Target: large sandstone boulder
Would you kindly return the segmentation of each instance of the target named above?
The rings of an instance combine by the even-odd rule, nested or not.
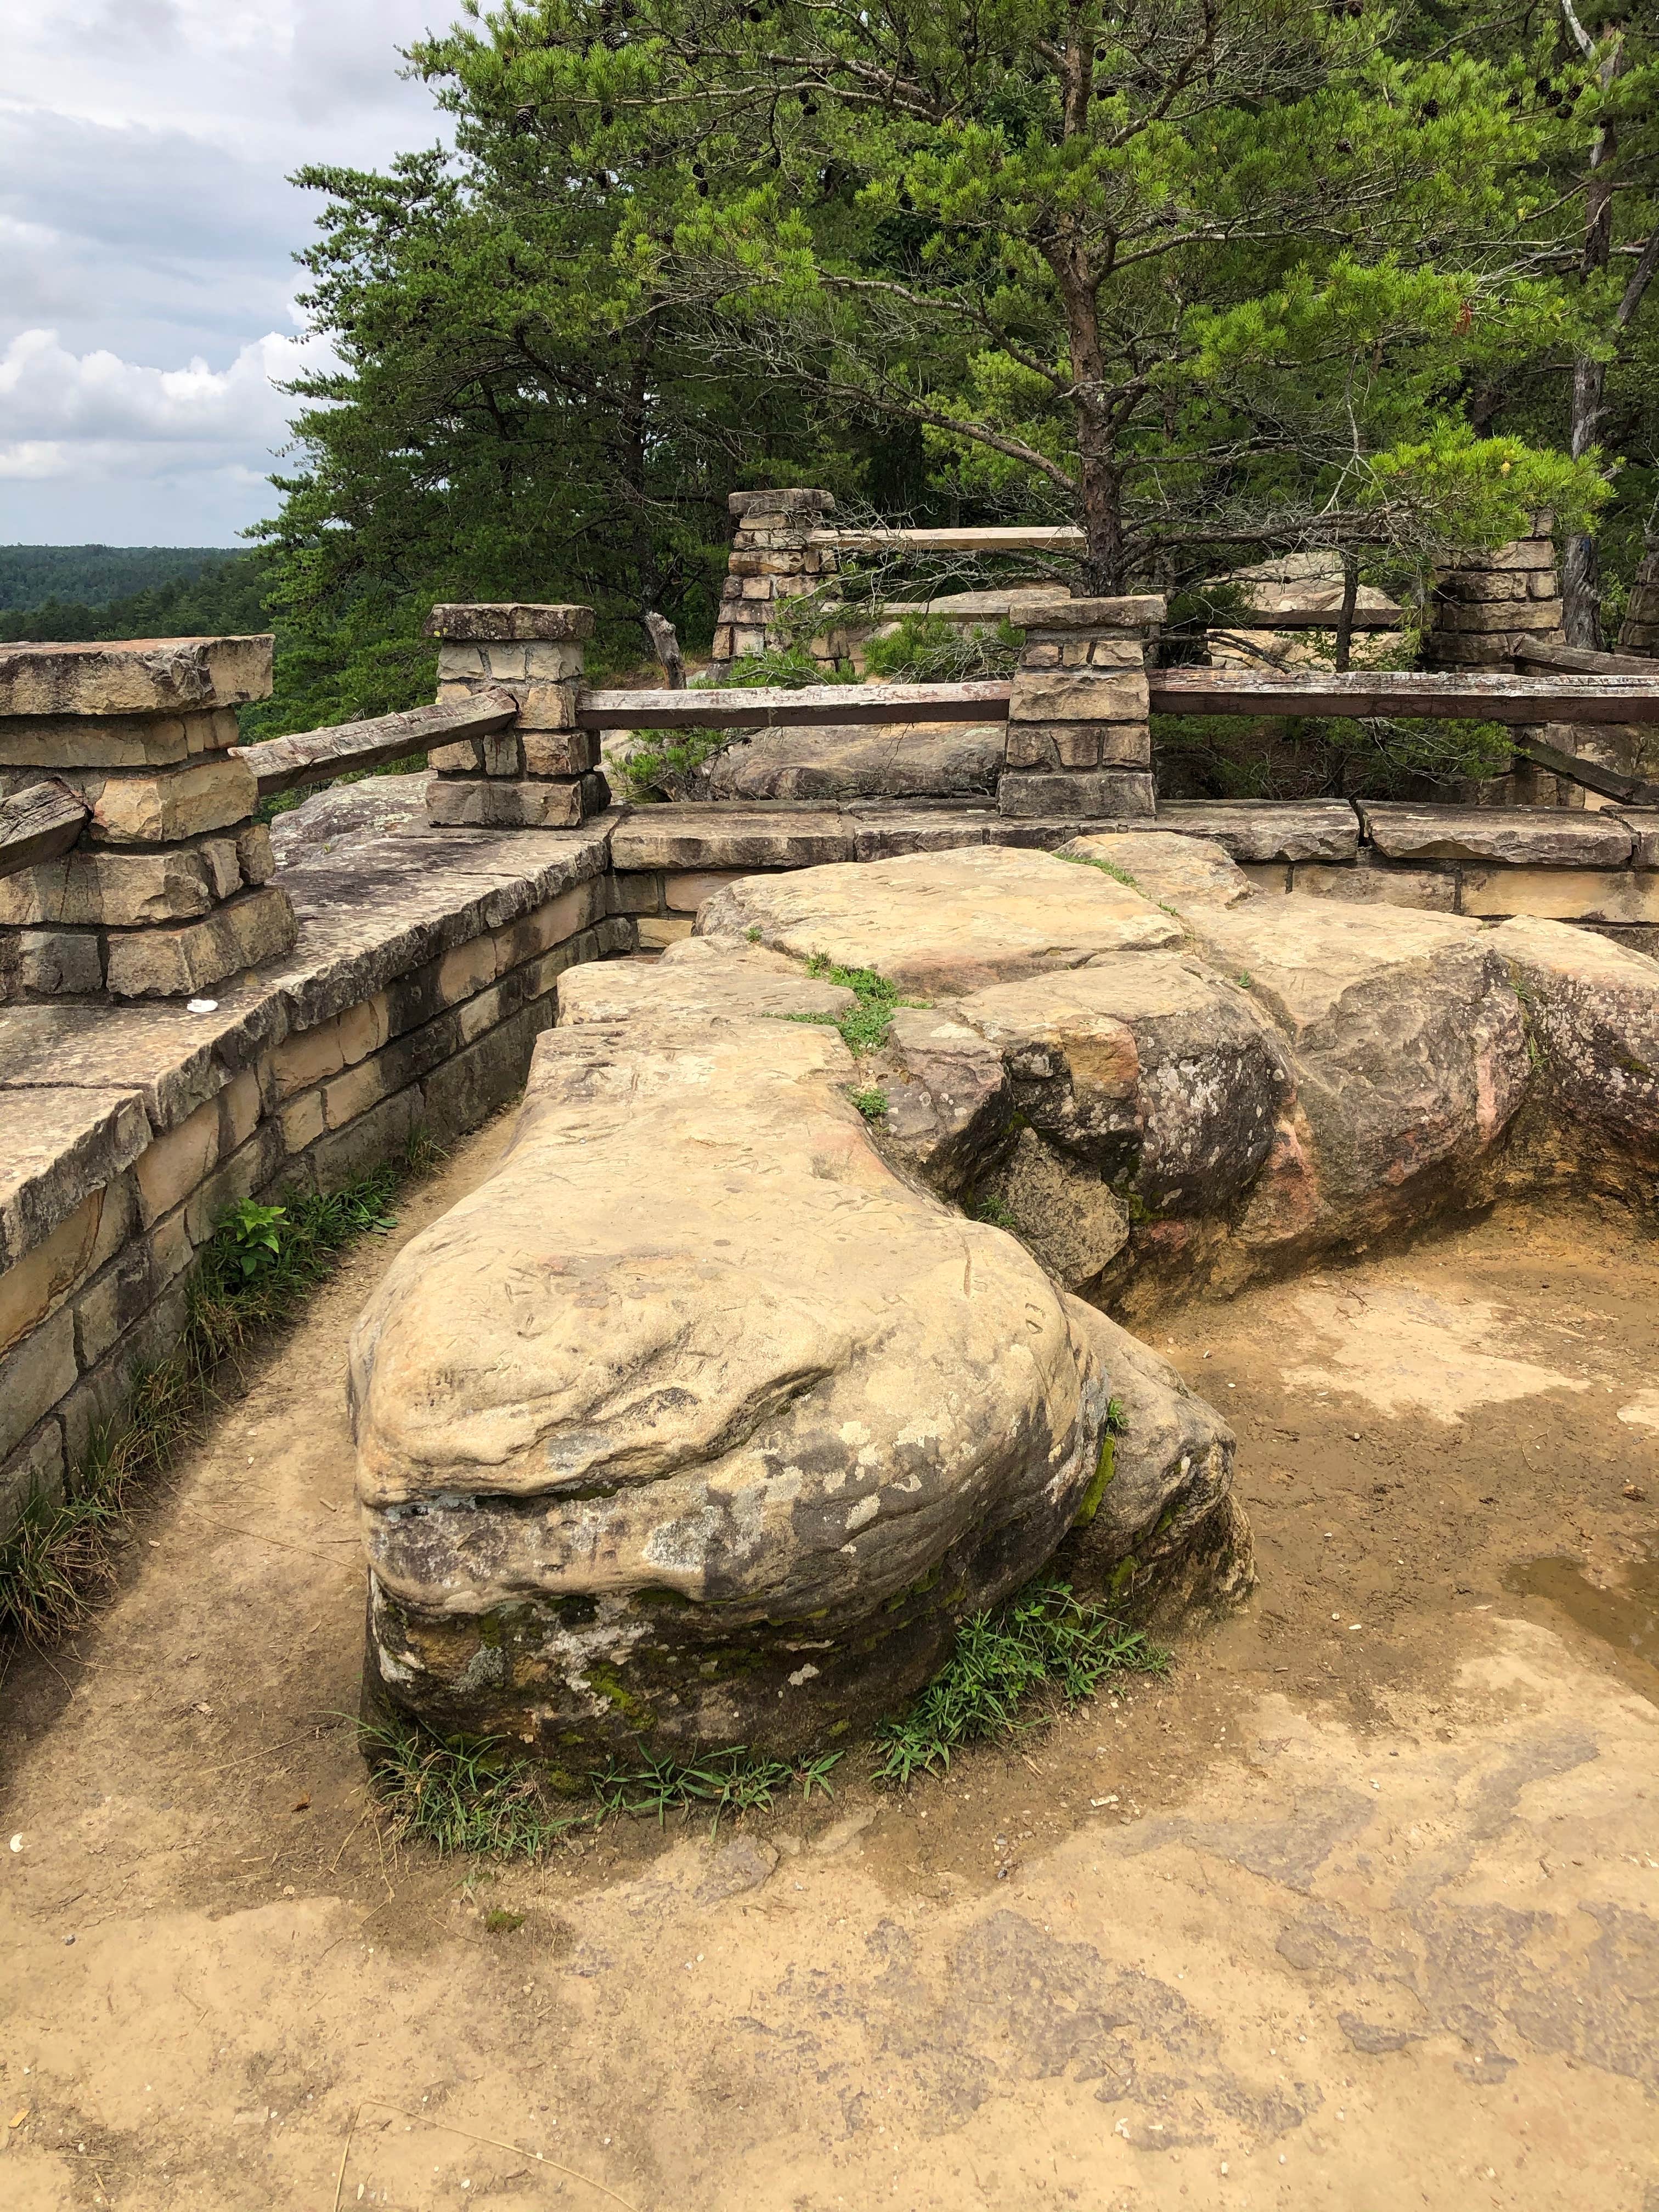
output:
[[[999,1599],[1049,1558],[1096,1473],[1112,1384],[1096,1316],[1065,1299],[1018,1243],[906,1185],[881,1162],[846,1093],[854,1071],[841,1039],[827,1027],[710,1013],[569,1022],[540,1041],[519,1125],[498,1172],[403,1253],[356,1331],[351,1362],[361,1501],[373,1575],[371,1690],[441,1729],[511,1733],[573,1771],[647,1743],[663,1753],[743,1741],[786,1751],[869,1721],[927,1679],[963,1613]]]
[[[708,783],[713,798],[724,800],[903,799],[924,796],[965,798],[994,794],[1003,764],[1006,740],[1005,725],[898,724],[873,727],[858,725],[769,731],[734,744],[712,763]]]

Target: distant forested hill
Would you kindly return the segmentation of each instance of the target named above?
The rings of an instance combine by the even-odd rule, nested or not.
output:
[[[262,552],[219,553],[194,556],[200,565],[189,574],[169,576],[99,603],[73,597],[61,589],[0,615],[0,643],[31,640],[64,641],[94,639],[260,632],[270,628],[264,607],[267,562]],[[173,549],[137,549],[109,555],[111,558],[158,559]],[[34,554],[77,550],[96,555],[110,549],[20,549]]]
[[[231,548],[115,547],[96,544],[73,546],[0,545],[0,614],[27,609],[49,600],[101,607],[115,599],[197,574],[233,556]]]

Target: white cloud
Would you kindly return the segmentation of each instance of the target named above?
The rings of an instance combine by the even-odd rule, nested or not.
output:
[[[312,236],[318,201],[287,183],[288,173],[310,161],[374,167],[444,134],[428,90],[401,78],[398,50],[460,10],[441,0],[33,0],[8,11],[0,144],[0,540],[222,543],[275,506],[266,478],[295,403],[273,388],[307,354],[293,334],[294,254]]]
[[[55,331],[35,328],[16,336],[0,359],[0,473],[8,473],[9,455],[54,443],[65,457],[61,474],[104,469],[115,456],[118,465],[164,473],[188,465],[188,455],[212,456],[214,465],[284,443],[295,401],[276,386],[328,357],[319,340],[293,339],[272,331],[242,347],[226,369],[216,371],[198,356],[182,368],[163,370],[133,363],[104,349],[77,356],[63,346]]]

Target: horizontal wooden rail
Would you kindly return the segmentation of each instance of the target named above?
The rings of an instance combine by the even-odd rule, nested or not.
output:
[[[799,689],[736,688],[679,690],[587,690],[579,695],[575,720],[584,729],[650,727],[668,730],[710,727],[749,728],[937,721],[973,722],[1006,720],[1012,684],[1006,679],[956,684],[810,686]]]
[[[506,690],[494,689],[477,693],[464,701],[438,704],[232,749],[254,769],[261,796],[332,781],[345,772],[382,765],[440,744],[491,734],[510,726],[517,717],[517,700]]]
[[[811,546],[847,551],[913,550],[921,552],[956,551],[983,554],[1030,550],[1081,550],[1085,542],[1084,531],[1075,526],[1024,526],[949,528],[842,529],[821,528],[808,533]]]
[[[13,793],[0,802],[0,878],[59,858],[73,846],[91,811],[82,796],[55,778],[48,778]]]
[[[1302,716],[1421,717],[1486,720],[1520,725],[1558,721],[1581,723],[1659,722],[1659,670],[1650,676],[1516,676],[1500,673],[1356,672],[1333,674],[1177,668],[1149,672],[1152,709],[1166,714],[1253,714]]]
[[[1659,659],[1643,655],[1597,651],[1523,639],[1515,647],[1515,659],[1528,665],[1582,674],[1644,676],[1659,682]]]

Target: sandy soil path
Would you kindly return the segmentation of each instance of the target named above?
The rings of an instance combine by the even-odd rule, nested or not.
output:
[[[848,1776],[835,1797],[720,1833],[625,1823],[544,1867],[491,1869],[389,1848],[372,1816],[352,1734],[362,1609],[342,1381],[344,1334],[389,1246],[355,1256],[140,1519],[113,1606],[70,1648],[13,1661],[0,1695],[0,2201],[12,2212],[384,2205],[755,2212],[1036,2207],[1659,2212],[1659,1255],[1616,1224],[1585,1218],[1492,1220],[1434,1246],[1179,1315],[1157,1340],[1235,1420],[1263,1572],[1246,1613],[1181,1649],[1172,1679],[1093,1704],[1012,1750],[981,1751],[897,1801]],[[496,1124],[406,1206],[407,1236],[484,1173],[503,1137]]]

